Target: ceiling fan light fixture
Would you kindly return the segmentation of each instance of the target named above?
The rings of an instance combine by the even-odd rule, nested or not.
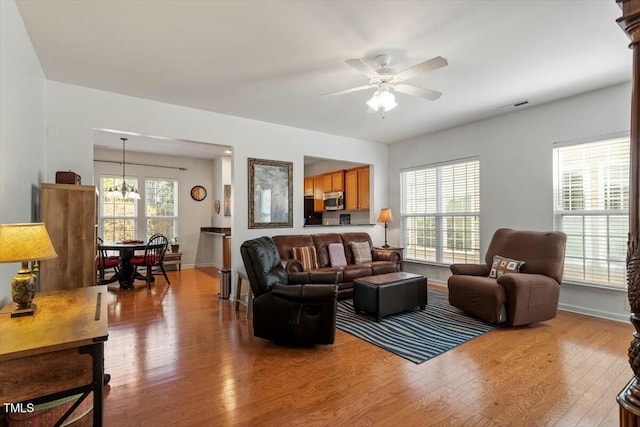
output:
[[[397,107],[398,104],[396,103],[395,98],[393,94],[387,90],[382,91],[376,91],[370,100],[366,103],[369,107],[375,111],[389,111]]]

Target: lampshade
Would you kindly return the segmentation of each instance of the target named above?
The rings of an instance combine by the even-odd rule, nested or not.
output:
[[[393,222],[393,217],[390,209],[388,208],[382,208],[380,212],[377,222],[382,222],[386,223]]]
[[[395,98],[393,94],[387,90],[377,90],[367,104],[370,108],[376,111],[382,110],[383,111],[389,111],[393,109],[399,105],[395,102]]]
[[[55,258],[57,255],[45,227],[44,223],[23,223],[19,224],[0,224],[0,263],[21,262],[36,260],[41,260]]]

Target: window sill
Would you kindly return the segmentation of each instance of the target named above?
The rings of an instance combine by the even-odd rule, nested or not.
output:
[[[568,285],[573,286],[577,288],[591,288],[605,290],[610,291],[627,293],[627,287],[622,287],[607,285],[603,285],[587,283],[583,282],[567,281],[563,280],[561,285]]]

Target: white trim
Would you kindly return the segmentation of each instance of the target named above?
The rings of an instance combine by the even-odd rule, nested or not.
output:
[[[405,172],[409,172],[415,170],[419,170],[427,168],[431,168],[443,166],[465,162],[476,160],[480,160],[480,155],[475,155],[473,156],[465,157],[457,159],[449,160],[427,164],[419,165],[406,168],[400,169],[399,173]]]
[[[630,130],[620,131],[601,135],[575,139],[559,141],[553,142],[553,148],[559,148],[574,145],[585,144],[595,142],[599,142],[614,139],[630,138]]]
[[[627,323],[629,322],[629,314],[623,315],[623,314],[599,310],[594,309],[586,307],[567,304],[561,303],[557,306],[560,310],[574,313],[584,315],[620,322]]]

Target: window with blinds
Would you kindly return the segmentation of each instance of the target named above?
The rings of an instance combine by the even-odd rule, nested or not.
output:
[[[630,140],[626,137],[571,145],[556,145],[553,150],[554,164],[554,228],[567,234],[567,245],[563,280],[570,282],[618,287],[626,287],[625,274],[626,244],[628,232]]]
[[[434,165],[401,172],[401,210],[403,243],[406,259],[411,260],[441,263],[479,263],[479,160],[473,159],[453,163]]]

